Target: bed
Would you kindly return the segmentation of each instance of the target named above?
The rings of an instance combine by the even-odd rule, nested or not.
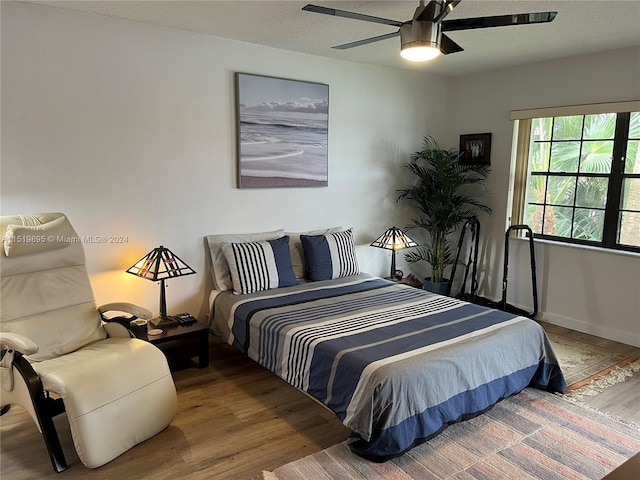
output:
[[[565,391],[565,383],[555,355],[542,328],[533,320],[439,295],[363,273],[351,273],[324,280],[306,281],[305,272],[293,284],[244,293],[234,289],[212,291],[210,324],[214,333],[293,386],[305,392],[332,411],[353,432],[348,445],[355,454],[374,461],[384,461],[402,454],[414,446],[436,435],[450,424],[482,413],[497,402],[530,386],[557,392]]]

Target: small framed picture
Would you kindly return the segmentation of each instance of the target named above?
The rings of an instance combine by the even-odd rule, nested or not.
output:
[[[460,156],[459,161],[463,164],[471,164],[490,165],[491,137],[491,133],[483,133],[481,134],[470,134],[460,135],[460,141],[459,150]]]

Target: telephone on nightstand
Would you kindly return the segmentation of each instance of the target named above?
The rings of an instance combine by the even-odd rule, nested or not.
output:
[[[150,322],[154,328],[160,328],[171,327],[180,325],[184,326],[193,324],[198,320],[187,312],[176,315],[160,317],[150,320]]]
[[[189,325],[194,323],[198,320],[197,319],[189,313],[185,312],[174,316],[174,317],[178,322],[181,325]]]

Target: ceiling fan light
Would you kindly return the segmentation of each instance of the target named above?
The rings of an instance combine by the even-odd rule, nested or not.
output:
[[[400,54],[404,59],[415,62],[423,62],[431,60],[439,56],[441,52],[439,48],[431,45],[413,44],[409,46],[403,47]]]
[[[426,21],[419,21],[414,19],[412,22],[404,24],[400,27],[401,47],[400,53],[403,58],[413,62],[424,62],[436,58],[440,53],[441,25]],[[420,12],[417,10],[416,15]]]

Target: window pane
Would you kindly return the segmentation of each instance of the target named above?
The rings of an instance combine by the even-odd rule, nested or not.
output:
[[[621,204],[623,209],[628,210],[633,210],[640,211],[640,178],[625,178],[623,185],[623,196]],[[640,230],[637,231],[638,235],[640,235]]]
[[[535,234],[542,234],[542,223],[543,219],[544,207],[540,205],[528,205],[527,209],[525,222],[529,225],[532,230]]]
[[[608,178],[580,177],[579,176],[576,199],[576,206],[586,207],[605,208],[608,185]]]
[[[564,205],[573,206],[574,202],[576,179],[575,177],[570,177],[550,176],[548,182],[547,197],[546,202],[550,204],[559,205]]]
[[[528,172],[525,192],[520,183],[517,193],[520,201],[526,199],[525,210],[522,220],[529,225],[536,234],[574,243],[593,242],[606,248],[618,248],[640,252],[640,112],[608,113],[531,119]],[[625,158],[618,158],[624,150]],[[619,156],[614,158],[614,151]]]
[[[573,238],[592,241],[601,241],[602,237],[604,222],[604,211],[600,210],[580,209],[576,208],[575,213]]]
[[[640,112],[632,112],[630,116],[630,123],[629,138],[636,139],[640,139]]]
[[[582,149],[580,165],[580,171],[588,173],[610,173],[611,169],[611,162],[613,151],[614,141],[584,141],[582,145]]]
[[[631,140],[627,142],[627,147],[625,167],[625,173],[640,173],[640,140]]]
[[[621,212],[621,227],[620,227],[618,243],[625,245],[636,246],[640,246],[640,212]]]
[[[546,195],[545,194],[545,190],[546,176],[540,175],[531,175],[529,181],[529,190],[528,203],[544,203]]]
[[[561,207],[547,206],[545,209],[545,219],[543,233],[547,235],[551,235],[570,238],[571,236],[572,219],[573,209],[569,207]]]
[[[553,127],[553,140],[578,140],[582,138],[582,133],[583,115],[575,116],[555,117]]]
[[[531,145],[530,155],[530,159],[531,171],[548,171],[550,154],[551,144],[550,142],[539,142]]]
[[[586,115],[584,121],[584,126],[583,139],[613,139],[615,134],[616,118],[616,114],[612,113],[605,113],[603,114]]]
[[[553,121],[553,117],[543,118],[532,119],[531,132],[531,138],[534,142],[537,141],[546,141],[551,140],[552,127]]]
[[[561,142],[552,144],[550,167],[549,171],[558,172],[577,172],[580,148],[580,142]]]

